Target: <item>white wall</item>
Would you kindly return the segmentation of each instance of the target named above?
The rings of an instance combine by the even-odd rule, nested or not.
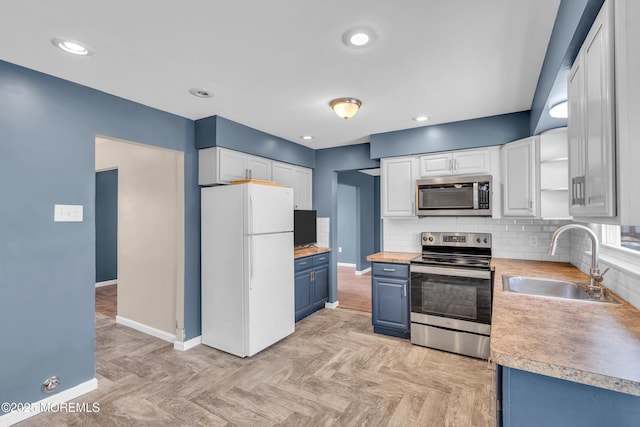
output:
[[[183,321],[182,297],[184,293],[184,214],[183,153],[171,150],[102,138],[96,138],[96,170],[118,168],[118,316],[131,320],[172,335],[176,335],[176,329],[181,329]]]
[[[569,221],[553,221],[530,219],[503,219],[460,217],[425,217],[421,218],[395,219],[383,219],[384,241],[384,251],[421,252],[420,232],[483,232],[492,234],[492,257],[532,260],[562,261],[569,262],[569,239],[560,240],[555,256],[548,255],[547,251],[552,233],[560,226]]]

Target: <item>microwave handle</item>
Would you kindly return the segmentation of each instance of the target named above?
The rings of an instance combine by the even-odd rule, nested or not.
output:
[[[473,208],[477,210],[478,208],[479,210],[479,206],[478,187],[478,182],[474,182],[473,185]]]

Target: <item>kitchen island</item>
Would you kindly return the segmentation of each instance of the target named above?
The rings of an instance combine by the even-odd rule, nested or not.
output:
[[[534,296],[503,291],[502,275],[516,275],[544,277],[584,282],[589,280],[587,275],[568,263],[511,260],[494,258],[491,263],[495,271],[491,345],[491,360],[497,364],[497,386],[498,406],[502,405],[504,426],[551,425],[566,426],[612,425],[621,426],[640,425],[640,311],[614,294],[620,305],[607,304]]]

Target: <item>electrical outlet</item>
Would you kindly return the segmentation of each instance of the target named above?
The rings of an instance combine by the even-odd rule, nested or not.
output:
[[[530,235],[529,238],[529,246],[533,247],[537,247],[539,242],[538,240],[538,236],[536,235]]]

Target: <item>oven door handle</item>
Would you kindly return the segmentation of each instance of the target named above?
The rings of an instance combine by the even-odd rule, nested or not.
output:
[[[470,278],[487,279],[491,278],[491,270],[475,270],[452,268],[446,268],[411,264],[410,269],[410,273],[420,273],[441,275],[446,276],[465,277]]]

